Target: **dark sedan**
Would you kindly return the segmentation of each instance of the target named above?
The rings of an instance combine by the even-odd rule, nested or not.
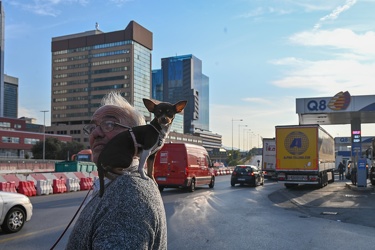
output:
[[[232,187],[239,183],[241,185],[248,184],[253,186],[262,185],[264,184],[264,176],[262,171],[257,167],[253,165],[237,165],[233,171],[231,177],[231,185]]]

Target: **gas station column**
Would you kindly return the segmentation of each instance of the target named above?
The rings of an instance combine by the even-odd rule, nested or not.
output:
[[[360,158],[362,158],[362,149],[361,128],[361,122],[360,118],[355,118],[351,120],[351,127],[352,149],[352,162],[353,166],[357,171],[356,177],[357,179],[356,183],[358,187],[366,187],[367,185],[367,175],[366,170],[367,172],[366,165],[362,163],[366,161],[365,160]]]
[[[361,154],[362,147],[361,146],[361,123],[359,118],[355,118],[351,120],[351,131],[352,145],[351,150],[352,148],[352,161],[355,162],[356,165],[358,158],[360,158]]]

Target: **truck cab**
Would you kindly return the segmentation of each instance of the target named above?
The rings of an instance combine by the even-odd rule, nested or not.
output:
[[[71,160],[74,161],[92,162],[93,162],[93,158],[92,151],[91,149],[85,149],[80,151],[76,154],[72,155]]]
[[[209,188],[213,188],[215,183],[215,175],[212,162],[205,148],[201,146],[187,143],[166,143],[156,155],[154,165],[154,176],[161,192],[166,188],[185,188],[192,192],[194,191],[196,186],[208,185]]]

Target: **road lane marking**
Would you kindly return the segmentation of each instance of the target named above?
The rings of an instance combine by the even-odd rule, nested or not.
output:
[[[20,235],[19,235],[12,237],[0,240],[0,244],[1,243],[7,242],[15,240],[22,238],[24,238],[36,235],[40,233],[43,233],[47,231],[50,231],[66,227],[66,225],[62,225],[64,226],[58,226],[51,228],[46,229],[37,231],[36,232],[32,232]]]

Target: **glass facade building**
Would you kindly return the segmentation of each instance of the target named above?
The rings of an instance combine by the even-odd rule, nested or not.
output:
[[[88,146],[88,138],[81,133],[83,125],[89,123],[92,115],[99,106],[103,96],[113,90],[118,91],[149,120],[150,114],[144,106],[142,99],[151,97],[151,67],[152,33],[132,20],[124,30],[105,33],[97,29],[92,31],[52,38],[52,76],[51,127],[47,129],[49,133],[72,135],[73,139]]]
[[[12,77],[4,74],[4,117],[14,118],[18,118],[18,78]]]
[[[163,100],[163,75],[162,70],[158,69],[159,70],[152,70],[152,98],[156,99],[157,100]]]
[[[4,85],[4,50],[5,30],[5,16],[2,1],[0,1],[0,117],[4,117],[4,92],[5,94]]]
[[[196,129],[209,130],[209,78],[202,73],[202,61],[194,56],[192,55],[183,55],[174,57],[162,58],[161,61],[162,68],[159,70],[153,70],[152,89],[152,97],[155,99],[172,103],[182,100],[187,100],[188,103],[184,110],[184,133],[193,134]]]

